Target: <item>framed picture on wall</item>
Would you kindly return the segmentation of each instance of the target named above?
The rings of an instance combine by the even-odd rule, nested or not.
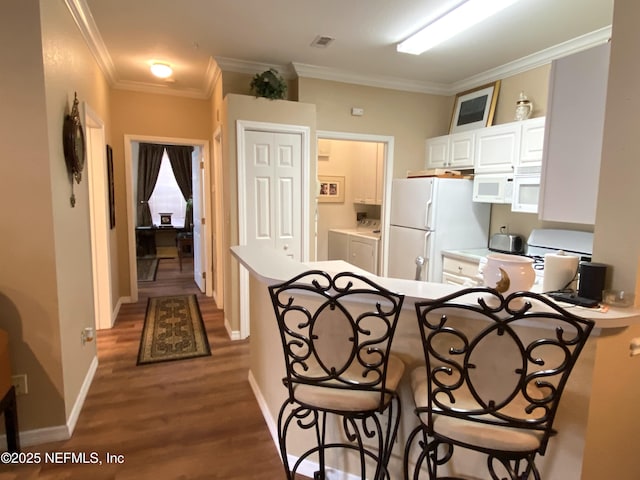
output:
[[[324,202],[343,203],[345,196],[344,188],[345,178],[344,176],[319,176],[318,178],[320,185],[320,189],[318,199],[319,202]]]
[[[456,96],[450,128],[450,133],[454,133],[472,129],[486,127],[492,125],[494,115],[501,81],[499,80],[492,83],[459,93]]]
[[[115,203],[114,184],[113,161],[113,157],[112,148],[107,143],[106,148],[107,169],[108,189],[109,213],[110,229],[112,229],[115,227]]]

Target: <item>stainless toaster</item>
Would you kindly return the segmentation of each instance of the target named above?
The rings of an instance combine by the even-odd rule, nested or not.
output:
[[[522,237],[518,235],[498,233],[491,236],[489,243],[489,249],[495,251],[507,253],[522,253],[524,245]]]

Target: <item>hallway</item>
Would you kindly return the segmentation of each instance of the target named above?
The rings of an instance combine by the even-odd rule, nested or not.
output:
[[[99,365],[72,438],[66,441],[24,448],[24,452],[40,453],[43,458],[46,452],[70,452],[84,454],[88,464],[92,452],[96,452],[103,465],[71,463],[55,464],[42,462],[38,465],[6,467],[0,465],[0,480],[41,478],[46,479],[214,479],[227,480],[240,479],[273,480],[284,476],[278,454],[248,382],[248,341],[230,341],[224,327],[222,311],[217,309],[212,299],[200,294],[193,280],[192,260],[186,260],[183,271],[179,271],[177,259],[162,259],[159,264],[156,281],[140,283],[140,299],[136,304],[123,304],[113,329],[97,333]],[[197,293],[213,356],[142,366],[135,366],[148,296]],[[106,464],[106,453],[121,456],[123,464]]]

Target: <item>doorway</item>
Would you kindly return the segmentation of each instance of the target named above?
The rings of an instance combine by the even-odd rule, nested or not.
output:
[[[194,180],[198,176],[196,172],[200,172],[198,181],[193,183],[193,200],[199,204],[194,206],[194,233],[198,229],[197,242],[195,234],[193,244],[194,260],[194,279],[207,296],[212,296],[211,276],[211,243],[210,236],[207,232],[208,225],[205,219],[211,216],[209,148],[209,142],[205,140],[161,137],[149,137],[125,135],[125,164],[128,231],[129,270],[130,288],[131,296],[130,301],[134,302],[138,301],[138,284],[136,263],[137,259],[136,230],[137,206],[135,202],[135,176],[134,167],[137,163],[137,153],[139,143],[150,143],[194,146],[194,152],[198,152],[194,162]],[[200,278],[195,279],[196,271]],[[199,213],[197,218],[195,212]]]
[[[393,175],[394,137],[390,136],[329,131],[318,131],[317,136],[319,157],[318,164],[318,177],[322,176],[326,167],[331,161],[331,156],[337,153],[331,150],[332,142],[338,142],[338,148],[348,143],[350,149],[349,154],[356,152],[360,153],[373,150],[374,154],[378,145],[378,157],[367,160],[372,164],[365,167],[354,158],[354,165],[337,172],[339,177],[345,176],[345,183],[350,171],[357,172],[357,177],[351,184],[359,186],[368,182],[377,182],[369,174],[376,171],[376,160],[379,159],[378,172],[380,179],[380,190],[377,194],[379,200],[365,201],[355,198],[356,193],[351,193],[343,205],[328,203],[318,203],[316,223],[316,259],[321,260],[326,259],[327,251],[327,236],[330,223],[338,218],[341,224],[335,226],[341,228],[348,228],[355,225],[359,215],[364,213],[369,217],[379,215],[381,235],[378,276],[386,276],[388,260],[387,246],[388,227],[390,207],[389,202],[391,191],[391,182]],[[342,213],[338,214],[339,209]]]
[[[89,191],[91,243],[95,329],[107,329],[112,327],[115,320],[112,293],[110,240],[109,229],[109,212],[105,130],[103,121],[91,107],[84,102],[84,123],[86,127],[87,157],[87,170]]]
[[[310,129],[304,126],[237,120],[238,201],[239,245],[266,245],[279,250],[298,261],[307,261],[309,256],[309,227]],[[240,264],[240,339],[250,335],[249,312],[249,271]]]

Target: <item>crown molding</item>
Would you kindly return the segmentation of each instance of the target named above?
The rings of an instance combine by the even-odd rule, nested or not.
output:
[[[297,63],[292,63],[298,77],[319,79],[374,87],[422,93],[445,95],[450,91],[449,85],[436,83],[416,81],[392,77],[382,76],[362,75],[347,71],[312,65]]]
[[[261,73],[271,68],[275,69],[285,79],[290,80],[296,78],[296,71],[289,65],[282,65],[257,62],[243,60],[225,57],[214,57],[214,59],[222,71],[228,71],[237,73],[241,73],[253,75]]]
[[[65,4],[70,12],[73,19],[85,40],[85,41],[110,85],[114,86],[117,81],[116,71],[113,62],[99,31],[88,6],[84,0],[64,0]]]
[[[612,32],[612,27],[608,26],[535,53],[517,60],[473,76],[458,82],[451,84],[449,94],[455,94],[483,84],[491,82],[521,73],[548,64],[557,59],[605,43],[610,40]]]
[[[131,81],[117,81],[111,87],[118,90],[124,90],[135,91],[143,93],[159,94],[199,99],[210,99],[210,94],[200,89],[181,89],[170,83],[165,85]]]
[[[220,78],[222,74],[222,72],[218,64],[213,57],[210,57],[206,72],[205,73],[205,87],[203,92],[206,96],[206,98],[210,98],[213,94],[215,86]]]

